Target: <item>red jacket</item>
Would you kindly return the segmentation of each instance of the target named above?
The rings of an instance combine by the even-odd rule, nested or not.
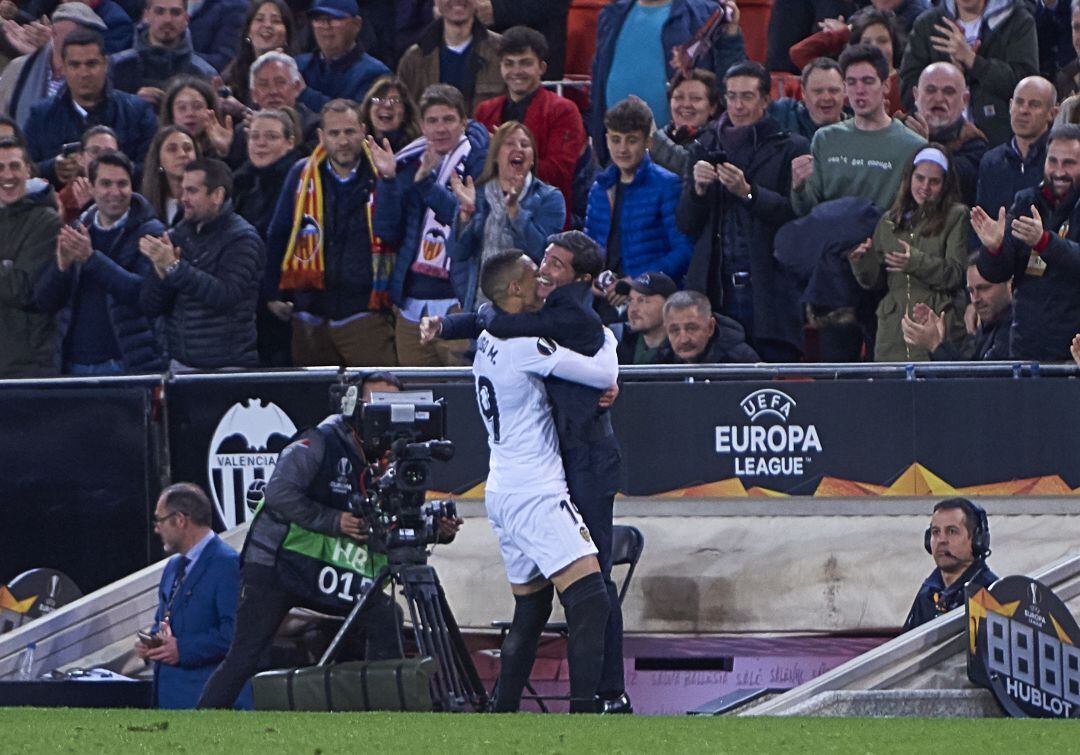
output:
[[[566,201],[568,222],[572,205],[572,185],[575,168],[586,144],[586,136],[583,122],[578,108],[569,100],[541,86],[525,112],[524,123],[532,133],[537,145],[536,174],[539,179],[559,189]],[[502,110],[506,99],[505,95],[483,101],[476,108],[475,119],[493,132],[502,123]]]

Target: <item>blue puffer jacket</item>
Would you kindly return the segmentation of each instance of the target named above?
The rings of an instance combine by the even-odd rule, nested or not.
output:
[[[374,80],[391,72],[386,65],[365,52],[359,43],[352,51],[333,61],[327,62],[321,52],[297,55],[297,65],[306,85],[297,100],[315,112],[320,112],[323,106],[333,98],[347,98],[361,103]]]
[[[616,0],[601,10],[597,24],[596,49],[592,70],[591,107],[588,127],[600,165],[607,164],[608,156],[604,135],[603,117],[609,107],[615,103],[606,103],[607,82],[615,52],[616,43],[622,27],[636,0]],[[672,0],[670,14],[661,31],[665,60],[669,60],[672,49],[677,45],[685,45],[704,24],[717,8],[715,0]],[[721,35],[697,66],[715,72],[719,81],[731,65],[746,59],[742,33],[731,36]],[[665,77],[670,81],[675,71],[667,64]]]
[[[239,49],[241,32],[248,5],[244,0],[205,0],[190,17],[189,26],[192,45],[196,53],[218,71],[222,71],[237,53]]]
[[[558,189],[534,177],[529,186],[521,197],[517,216],[510,224],[515,247],[523,251],[539,264],[543,256],[548,236],[562,230],[565,220],[565,200]],[[476,193],[476,212],[467,224],[462,225],[457,218],[456,207],[453,232],[447,242],[447,253],[454,265],[467,268],[469,272],[468,292],[461,304],[465,312],[475,310],[480,264],[484,242],[484,228],[490,212],[490,206],[483,186],[478,186]]]
[[[623,275],[632,277],[648,271],[664,272],[681,285],[693,255],[693,241],[676,228],[676,212],[680,198],[681,182],[678,176],[654,164],[647,153],[631,183],[625,186],[620,219],[621,236],[620,255]],[[612,222],[612,194],[619,177],[619,167],[612,165],[599,174],[590,191],[584,231],[605,249]]]
[[[424,213],[428,207],[434,209],[436,221],[448,226],[452,225],[457,211],[456,199],[446,187],[436,185],[435,178],[438,168],[420,183],[413,180],[421,162],[416,158],[403,166],[399,165],[396,177],[390,180],[379,179],[376,189],[376,205],[373,221],[374,232],[385,242],[397,246],[398,251],[390,283],[390,292],[393,303],[401,305],[405,295],[406,279],[409,269],[417,254]],[[487,152],[489,140],[488,131],[480,124],[471,120],[466,128],[466,134],[472,144],[472,149],[463,166],[464,174],[476,179],[482,171]],[[469,293],[469,266],[450,264],[450,282],[459,301],[464,303]]]
[[[108,313],[126,372],[155,372],[165,368],[162,344],[156,338],[152,321],[139,308],[140,290],[145,279],[155,275],[152,263],[138,251],[139,240],[146,235],[159,236],[165,231],[148,202],[141,195],[133,194],[129,215],[120,234],[109,249],[99,249],[83,265],[73,265],[64,273],[51,263],[35,285],[34,305],[43,311],[57,312],[56,324],[58,332],[56,362],[59,370],[63,359],[63,345],[71,323],[74,304],[82,277],[91,278],[107,290]],[[98,211],[92,205],[81,217],[82,224],[90,228]]]
[[[27,136],[28,149],[42,176],[57,186],[54,163],[64,144],[79,141],[84,131],[92,125],[107,125],[117,133],[121,150],[135,163],[137,174],[158,126],[152,106],[136,96],[107,86],[104,100],[84,116],[75,110],[66,84],[55,96],[34,105],[23,128]]]

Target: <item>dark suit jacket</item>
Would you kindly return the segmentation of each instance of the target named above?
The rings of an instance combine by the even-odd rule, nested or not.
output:
[[[170,627],[177,639],[180,658],[179,666],[157,663],[154,675],[155,699],[158,707],[171,709],[194,708],[206,682],[224,657],[233,638],[239,585],[239,555],[215,535],[188,571],[170,607],[170,593],[180,561],[180,556],[173,556],[164,570],[159,588],[159,602],[155,620],[155,632],[167,609],[171,608]],[[252,709],[253,701],[250,685],[246,685],[237,700],[237,708]]]

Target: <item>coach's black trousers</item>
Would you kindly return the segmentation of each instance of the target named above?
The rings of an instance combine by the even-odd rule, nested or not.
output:
[[[585,446],[564,451],[563,458],[569,494],[588,528],[598,552],[598,559],[609,598],[610,608],[604,638],[604,663],[598,691],[601,697],[610,698],[620,695],[625,688],[623,661],[623,623],[617,588],[611,577],[613,534],[613,501],[619,485],[621,460],[617,443],[612,435]]]

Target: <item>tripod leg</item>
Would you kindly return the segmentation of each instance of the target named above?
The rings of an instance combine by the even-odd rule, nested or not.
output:
[[[376,576],[372,584],[350,611],[319,661],[316,666],[324,666],[332,662],[338,651],[339,647],[359,616],[368,606],[372,596],[382,591],[386,583],[391,577],[390,567],[383,567]]]
[[[433,682],[433,691],[442,710],[458,710],[466,703],[479,710],[486,704],[486,694],[434,570],[431,566],[415,566],[401,571],[402,591],[406,598],[414,624],[414,630],[421,653],[432,656],[438,664],[439,672]]]

